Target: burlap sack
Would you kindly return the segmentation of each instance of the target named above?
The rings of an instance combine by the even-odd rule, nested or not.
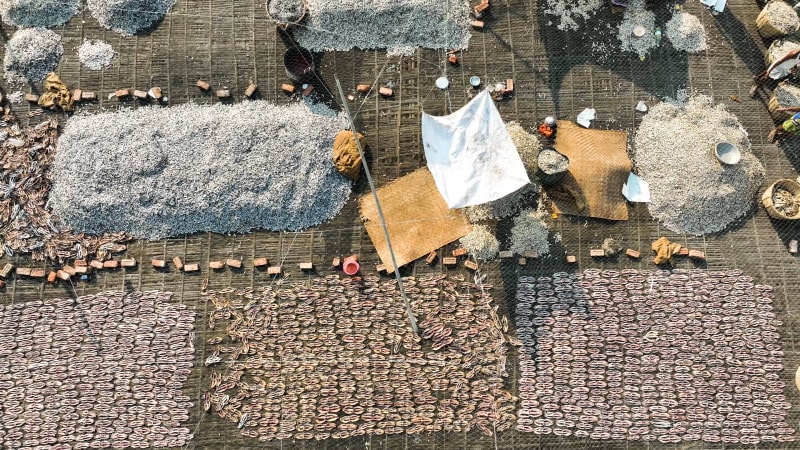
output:
[[[343,130],[338,132],[335,139],[333,152],[334,156],[334,162],[338,171],[346,177],[352,180],[356,180],[360,176],[360,172],[362,161],[352,130]],[[358,138],[363,149],[365,146],[365,141],[363,136],[358,132]]]

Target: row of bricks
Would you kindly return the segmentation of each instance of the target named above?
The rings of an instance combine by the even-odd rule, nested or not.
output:
[[[258,88],[256,84],[250,83],[244,92],[244,96],[248,98],[252,98],[255,94]],[[219,98],[231,98],[231,93],[229,89],[220,89],[215,91],[215,95]],[[204,91],[210,91],[210,85],[207,81],[199,80],[195,83],[197,87]]]

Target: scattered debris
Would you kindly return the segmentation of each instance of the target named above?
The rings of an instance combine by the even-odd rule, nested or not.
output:
[[[578,20],[584,21],[588,19],[596,13],[603,3],[599,0],[546,0],[544,12],[546,14],[555,16],[558,20],[557,28],[562,31],[575,30],[579,28]]]
[[[49,73],[55,70],[63,53],[63,47],[60,35],[50,30],[43,28],[29,28],[16,30],[6,45],[4,64],[5,78],[10,85],[19,85],[43,80]]]
[[[648,108],[644,101],[639,101],[636,106],[635,109],[640,112],[647,112],[648,110]]]
[[[604,239],[603,243],[601,247],[602,251],[603,251],[605,256],[613,256],[620,252],[622,248],[615,239],[609,237],[609,238]]]
[[[672,17],[665,25],[666,36],[669,40],[675,49],[692,53],[700,52],[708,48],[706,32],[704,27],[698,18],[691,14],[679,10],[674,13]]]
[[[93,17],[104,27],[126,36],[132,36],[157,24],[166,14],[174,4],[176,0],[87,0],[87,5]]]
[[[591,125],[591,121],[596,118],[596,110],[593,108],[585,108],[576,118],[576,123],[577,123],[585,128],[589,128]]]
[[[464,210],[470,222],[473,223],[488,219],[500,219],[509,217],[515,215],[523,208],[532,204],[538,193],[540,188],[537,182],[531,182],[520,189],[506,196],[488,203],[480,205],[466,207]]]
[[[103,41],[97,40],[86,39],[77,50],[79,61],[86,67],[91,70],[98,71],[106,68],[110,66],[117,53],[113,49],[111,45]]]
[[[3,0],[0,4],[0,15],[5,23],[22,28],[34,28],[38,27],[49,28],[61,25],[67,22],[80,11],[81,0]]]

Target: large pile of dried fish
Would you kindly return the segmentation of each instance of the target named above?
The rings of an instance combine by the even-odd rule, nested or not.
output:
[[[43,80],[48,73],[55,70],[63,53],[63,47],[60,36],[53,31],[43,28],[29,28],[16,31],[6,45],[6,50],[4,60],[4,76],[10,85],[18,85]]]
[[[69,21],[71,17],[78,13],[81,4],[80,0],[5,0],[0,3],[0,15],[5,23],[20,27],[43,27],[47,28],[61,25]]]
[[[407,278],[404,283],[421,332],[421,338],[412,331],[395,282],[382,281],[376,276],[341,279],[336,275],[311,280],[312,285],[281,289],[264,287],[204,292],[213,304],[208,326],[219,333],[208,340],[216,349],[205,359],[208,389],[204,395],[204,408],[239,425],[242,435],[262,439],[344,439],[350,436],[476,430],[488,435],[510,428],[514,422],[515,399],[505,385],[507,341],[507,321],[498,317],[489,292],[491,286],[442,277]]]
[[[651,49],[655,47],[657,43],[654,32],[655,28],[655,13],[646,9],[644,0],[631,0],[624,13],[623,20],[619,25],[618,36],[622,50],[636,53],[640,58],[644,58]],[[634,29],[641,26],[645,31],[643,36],[638,36],[634,35]]]
[[[464,0],[444,2],[432,2],[428,0],[307,0],[308,15],[299,27],[294,30],[294,36],[300,45],[313,51],[348,50],[355,48],[364,49],[386,49],[392,54],[412,54],[418,47],[440,49],[465,48],[471,36],[469,28],[469,2]]]
[[[753,279],[739,270],[721,271],[691,270],[660,271],[640,270],[589,270],[578,274],[556,273],[551,276],[519,278],[516,312],[517,334],[523,345],[520,357],[520,405],[517,424],[518,431],[597,439],[641,440],[675,444],[684,441],[753,445],[758,443],[795,441],[795,431],[785,418],[791,406],[784,394],[780,373],[784,368],[778,328],[781,324],[772,310],[772,287],[753,284]]]
[[[52,213],[47,203],[52,178],[50,169],[54,159],[57,122],[53,120],[44,121],[33,127],[20,127],[11,116],[5,116],[0,123],[0,167],[4,167],[0,174],[0,236],[4,253],[10,256],[16,253],[30,253],[33,259],[40,260],[46,258],[62,261],[74,257],[80,258],[93,254],[103,254],[125,250],[123,243],[128,239],[123,233],[112,233],[99,236],[90,236],[83,234],[75,234]]]
[[[752,152],[750,142],[737,117],[730,113],[723,104],[715,105],[710,97],[699,95],[690,98],[658,103],[645,115],[637,131],[632,161],[639,175],[650,184],[651,201],[648,205],[651,215],[673,232],[700,235],[721,231],[750,211],[759,187],[764,180],[764,168]],[[741,161],[735,165],[724,165],[715,158],[714,149],[718,142],[727,142],[737,146],[741,152]]]
[[[697,17],[691,14],[681,11],[676,11],[671,19],[665,25],[665,35],[669,40],[674,48],[691,53],[700,52],[708,48],[705,28]]]
[[[55,449],[177,447],[184,445],[192,436],[191,431],[180,424],[189,420],[190,398],[182,392],[193,365],[193,342],[194,314],[183,305],[169,303],[170,293],[151,291],[129,293],[109,292],[72,299],[52,299],[0,306],[0,445],[4,448],[48,448]]]
[[[121,230],[138,237],[156,239],[202,231],[223,233],[247,232],[253,229],[297,230],[320,224],[338,214],[350,194],[352,183],[337,172],[332,157],[334,135],[346,125],[342,117],[327,117],[314,114],[302,103],[279,107],[265,101],[253,101],[230,106],[219,104],[208,106],[189,104],[168,108],[153,107],[75,116],[68,121],[60,138],[53,170],[55,179],[49,202],[66,223],[78,230],[94,233]]]
[[[167,13],[172,7],[176,0],[87,0],[87,5],[92,15],[103,27],[127,36],[131,36],[156,25]]]

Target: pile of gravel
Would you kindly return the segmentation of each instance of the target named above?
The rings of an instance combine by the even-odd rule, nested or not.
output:
[[[190,104],[169,108],[154,107],[71,117],[59,141],[53,169],[54,184],[50,194],[50,204],[63,220],[76,230],[99,233],[109,230],[125,231],[138,238],[157,239],[203,231],[222,233],[241,233],[256,229],[279,230],[299,230],[319,224],[333,217],[341,210],[351,191],[351,182],[337,172],[332,159],[334,135],[347,124],[343,117],[332,118],[314,115],[302,102],[280,107],[262,100],[228,106],[220,104],[205,106]]]
[[[624,12],[623,20],[620,24],[618,31],[618,38],[621,43],[621,49],[625,51],[630,51],[638,54],[640,58],[644,58],[650,50],[656,46],[657,44],[654,32],[655,28],[655,14],[645,8],[644,0],[632,0]],[[643,36],[638,37],[633,34],[634,28],[638,26],[644,27],[645,32]]]
[[[781,107],[800,107],[800,87],[790,83],[780,83],[776,88],[774,92]]]
[[[18,85],[43,80],[51,72],[55,70],[63,53],[63,47],[60,36],[54,32],[43,28],[29,28],[16,31],[6,45],[6,51],[4,61],[5,78],[9,84]]]
[[[715,106],[710,96],[697,95],[690,98],[664,102],[654,106],[644,117],[636,134],[633,161],[639,176],[649,182],[651,195],[650,214],[673,232],[700,235],[722,231],[738,218],[747,214],[753,204],[755,195],[764,179],[764,168],[752,152],[749,140],[737,117],[732,114],[721,104]],[[731,166],[721,164],[714,155],[715,144],[725,141],[738,146],[742,154],[740,164]]]
[[[147,29],[158,23],[175,3],[175,0],[87,0],[87,4],[92,15],[103,27],[127,36],[131,36],[139,32]]]
[[[527,132],[518,122],[508,122],[506,126],[512,141],[516,148],[527,172],[531,176],[537,171],[537,159],[541,145],[536,135]]]
[[[499,242],[489,228],[484,225],[474,225],[472,231],[459,240],[460,244],[477,260],[486,261],[490,260],[496,257],[499,251]]]
[[[523,254],[528,251],[534,251],[540,255],[546,255],[550,253],[548,238],[548,229],[542,218],[542,213],[535,210],[524,210],[519,216],[514,218],[514,224],[511,231],[511,246],[510,250],[517,254]]]
[[[546,0],[546,5],[544,11],[545,14],[551,15],[556,17],[558,21],[557,28],[562,31],[571,30],[577,30],[579,27],[577,20],[585,21],[595,14],[602,4],[601,0]]]
[[[426,0],[307,0],[308,15],[302,24],[294,30],[294,37],[301,46],[313,51],[346,51],[354,48],[365,49],[387,49],[390,54],[412,54],[417,48],[450,49],[466,47],[470,37],[469,20],[469,3],[464,0],[442,2]]]
[[[305,10],[304,0],[267,0],[267,11],[270,17],[279,22],[287,24],[296,22],[302,18]]]
[[[69,21],[80,10],[80,0],[3,0],[0,4],[0,15],[5,23],[15,26],[29,28],[42,27],[47,28],[61,25]]]
[[[768,3],[761,12],[765,14],[771,26],[785,34],[792,34],[800,29],[800,20],[797,13],[791,5],[781,0],[776,0]]]
[[[696,16],[678,10],[673,16],[665,25],[665,34],[675,49],[692,53],[700,52],[708,48],[705,28]]]
[[[85,66],[91,70],[101,70],[110,66],[116,54],[111,45],[105,42],[98,40],[94,40],[87,39],[83,43],[77,50],[79,61]]]

